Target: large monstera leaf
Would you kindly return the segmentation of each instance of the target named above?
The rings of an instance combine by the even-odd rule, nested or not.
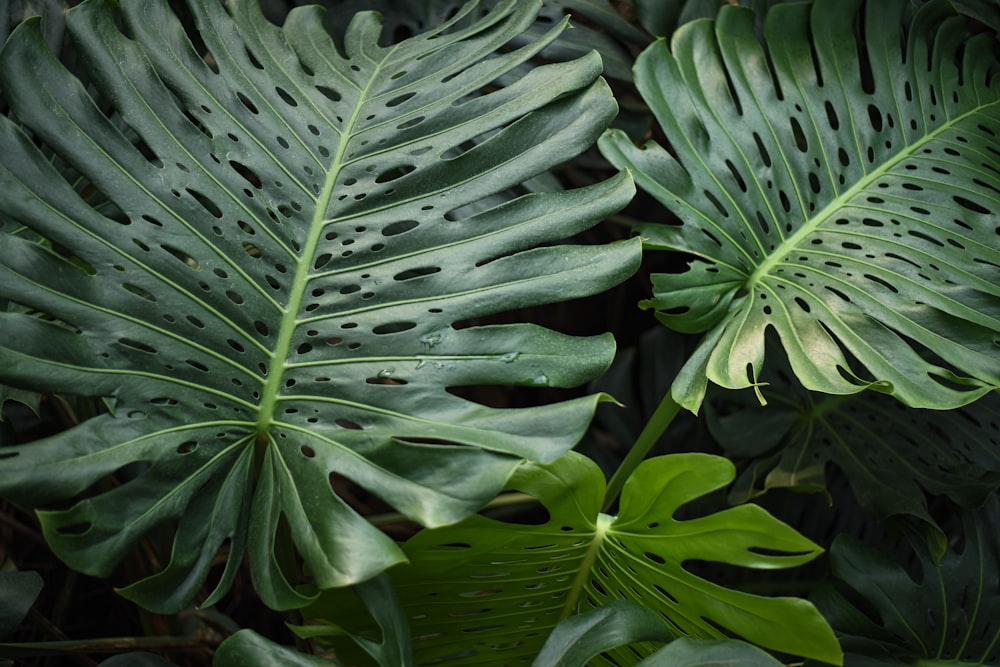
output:
[[[585,150],[616,112],[596,55],[540,68],[483,96],[478,91],[533,56],[545,41],[494,55],[532,23],[537,5],[507,2],[469,26],[441,29],[380,48],[376,14],[357,15],[340,50],[323,30],[316,8],[295,9],[281,28],[266,21],[251,2],[190,2],[200,45],[194,46],[164,1],[116,3],[92,0],[70,12],[67,25],[88,67],[95,98],[44,49],[36,23],[14,33],[0,57],[0,82],[23,126],[0,122],[0,218],[41,233],[57,251],[0,232],[0,294],[44,315],[3,313],[0,381],[32,389],[106,397],[113,410],[65,433],[0,453],[0,494],[33,505],[63,502],[63,508],[40,513],[45,535],[61,558],[85,572],[104,576],[140,538],[155,528],[175,536],[163,571],[123,589],[125,595],[154,610],[176,610],[195,598],[207,605],[227,590],[247,550],[255,585],[269,606],[301,606],[293,544],[311,580],[323,588],[364,581],[405,556],[333,491],[344,479],[362,486],[415,520],[431,527],[457,521],[496,494],[522,459],[552,460],[574,444],[590,420],[598,395],[519,411],[489,408],[451,394],[449,387],[491,384],[574,386],[600,374],[614,354],[611,337],[573,338],[529,325],[453,326],[498,311],[590,294],[613,285],[636,267],[637,244],[588,247],[557,244],[623,206],[633,192],[627,177],[556,195],[528,195],[470,217],[455,212]],[[37,144],[76,171],[86,187],[62,179]],[[213,589],[198,593],[220,551],[226,564]],[[76,190],[100,193],[101,210],[89,206]]]
[[[537,498],[549,515],[540,525],[517,524],[475,515],[453,526],[422,531],[404,544],[410,562],[389,571],[409,620],[416,664],[498,665],[532,660],[558,621],[615,600],[629,600],[650,609],[668,621],[666,633],[702,638],[722,638],[729,632],[770,649],[840,664],[840,649],[828,625],[811,604],[798,598],[763,597],[732,589],[691,572],[691,561],[705,561],[747,568],[774,569],[798,566],[815,558],[821,551],[816,545],[753,504],[683,520],[674,516],[690,502],[731,482],[734,466],[726,459],[704,454],[681,454],[658,457],[643,462],[624,486],[618,517],[600,513],[607,485],[596,463],[572,451],[552,464],[526,464],[512,477],[509,487]],[[314,623],[349,623],[359,632],[365,614],[345,590],[328,591],[302,613]],[[658,647],[648,641],[608,651],[620,665],[634,664]],[[310,626],[310,637],[323,634]]]
[[[809,389],[844,395],[872,386],[916,407],[948,408],[969,403],[1000,385],[997,339],[1000,332],[1000,251],[996,223],[1000,207],[1000,71],[989,34],[968,38],[963,20],[944,2],[929,2],[906,24],[906,1],[822,0],[775,5],[764,20],[765,48],[754,35],[754,13],[739,7],[724,7],[715,21],[695,21],[677,30],[670,45],[660,41],[642,54],[635,65],[635,80],[669,141],[669,150],[652,141],[639,148],[617,130],[601,138],[602,151],[618,166],[633,170],[637,182],[680,219],[675,224],[651,223],[639,226],[648,247],[680,251],[695,256],[684,273],[654,276],[654,297],[646,303],[668,327],[706,335],[672,389],[675,400],[693,411],[700,405],[708,381],[733,389],[759,383],[767,329],[776,331],[798,379]]]

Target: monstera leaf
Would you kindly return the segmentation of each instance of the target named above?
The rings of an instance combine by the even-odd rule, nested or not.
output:
[[[574,17],[573,29],[562,33],[544,49],[543,57],[564,60],[580,56],[595,50],[601,54],[606,76],[631,81],[632,54],[629,50],[630,46],[646,46],[650,40],[650,36],[629,22],[608,0],[545,0],[534,24],[518,41],[526,41],[539,38],[548,40],[545,36],[548,31],[567,16]],[[268,4],[273,7],[273,14],[281,14],[280,5],[287,4],[301,5],[320,4],[329,9],[324,18],[328,30],[336,36],[341,36],[346,26],[341,16],[364,10],[374,10],[385,16],[385,36],[416,34],[439,26],[463,6],[462,0],[427,0],[417,3],[410,0],[321,0],[317,3],[310,0],[271,0]],[[480,4],[484,11],[491,6],[498,4],[497,0],[485,0]]]
[[[694,21],[677,30],[670,45],[660,41],[642,53],[635,66],[636,82],[666,135],[670,150],[652,142],[638,148],[619,131],[601,137],[602,152],[617,166],[632,170],[637,182],[679,218],[676,224],[650,223],[639,226],[648,246],[693,255],[685,273],[653,276],[654,298],[646,302],[666,325],[687,333],[704,332],[704,340],[673,384],[673,398],[687,409],[698,409],[709,381],[728,388],[744,388],[759,383],[766,330],[776,331],[797,378],[807,388],[837,395],[873,387],[915,407],[948,408],[967,404],[1000,385],[996,340],[1000,331],[1000,252],[996,222],[1000,207],[1000,72],[988,33],[970,38],[947,2],[929,2],[906,24],[907,1],[820,0],[814,3],[783,3],[772,8],[765,19],[766,48],[755,38],[753,11],[725,6],[714,21]]]
[[[268,605],[285,608],[303,604],[296,562],[323,588],[365,580],[406,557],[398,546],[351,509],[333,490],[348,479],[427,526],[457,522],[495,495],[522,459],[552,461],[574,444],[587,425],[599,395],[523,410],[492,409],[453,395],[448,388],[484,384],[575,386],[601,373],[614,354],[611,336],[573,338],[527,324],[465,326],[472,317],[599,292],[625,277],[638,263],[639,245],[574,246],[556,243],[598,222],[630,199],[633,189],[627,176],[575,191],[525,196],[469,217],[455,212],[585,150],[616,112],[596,55],[539,68],[507,86],[481,90],[543,49],[545,40],[497,54],[534,21],[537,4],[506,2],[472,25],[448,24],[390,47],[378,47],[379,22],[373,13],[356,16],[340,50],[322,29],[316,8],[296,9],[279,29],[243,0],[189,3],[197,24],[197,47],[164,1],[126,3],[92,0],[71,11],[67,25],[89,70],[94,97],[44,49],[36,22],[18,28],[0,57],[0,82],[23,126],[0,122],[0,219],[26,226],[50,240],[53,250],[0,232],[0,294],[45,315],[1,314],[0,382],[42,391],[106,397],[113,410],[63,434],[0,453],[0,494],[28,504],[64,503],[40,516],[51,547],[74,568],[103,576],[151,529],[174,535],[169,560],[160,572],[124,589],[123,594],[154,610],[177,610],[195,598],[207,605],[226,592],[247,550],[255,585]],[[106,204],[97,211],[53,168],[38,143],[72,168]],[[203,598],[199,591],[220,552],[226,565]],[[98,483],[120,469],[115,483]]]
[[[732,456],[748,465],[734,487],[734,500],[741,502],[775,488],[793,488],[807,491],[826,490],[826,468],[831,462],[847,475],[856,498],[867,513],[880,519],[894,515],[913,514],[933,524],[924,491],[937,496],[945,495],[966,508],[981,505],[1000,485],[1000,437],[994,419],[1000,408],[1000,396],[991,394],[971,405],[949,411],[910,409],[887,395],[830,396],[808,392],[795,382],[789,369],[780,358],[767,375],[768,386],[763,390],[770,404],[763,408],[740,392],[712,391],[706,403],[706,425],[721,446]]]
[[[917,557],[915,568],[906,568],[895,559],[847,537],[841,537],[833,544],[831,561],[834,574],[854,591],[829,588],[820,591],[814,599],[841,637],[850,665],[1000,665],[1000,550],[997,497],[993,497],[982,509],[962,512],[962,534],[954,539],[942,558],[935,557],[933,543],[915,531],[910,532],[909,541]]]
[[[673,639],[663,618],[654,612],[635,603],[618,600],[565,619],[550,634],[538,656],[532,663],[532,667],[585,667],[589,661],[609,649],[637,641],[670,641],[668,645],[638,663],[636,667],[707,667],[739,664],[744,667],[780,667],[781,663],[757,647],[735,640],[697,640],[684,637]]]
[[[572,451],[552,464],[524,464],[508,486],[537,498],[549,515],[542,525],[513,524],[476,515],[454,526],[422,531],[403,545],[410,562],[390,572],[409,620],[416,664],[497,665],[533,659],[558,621],[615,600],[632,600],[666,618],[670,634],[719,639],[729,632],[773,650],[839,663],[841,652],[831,630],[813,606],[801,599],[763,597],[727,588],[686,570],[690,561],[708,561],[749,568],[773,569],[797,566],[813,559],[821,549],[753,504],[687,520],[673,518],[680,507],[731,482],[735,469],[726,459],[703,454],[679,454],[647,459],[625,484],[618,517],[600,513],[606,482],[596,463]],[[363,614],[344,591],[329,591],[302,612],[315,623],[358,623]],[[620,664],[632,664],[658,647],[648,642],[607,651]]]

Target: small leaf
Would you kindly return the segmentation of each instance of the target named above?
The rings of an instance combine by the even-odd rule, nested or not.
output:
[[[281,646],[249,629],[244,629],[226,639],[216,650],[213,661],[213,667],[271,667],[275,665],[286,665],[290,667],[334,667],[340,663],[303,653],[288,647]]]
[[[42,577],[35,571],[13,571],[4,569],[0,571],[0,638],[8,635],[20,624],[31,608],[43,587]]]
[[[584,667],[590,659],[605,651],[635,642],[646,641],[666,642],[673,639],[673,634],[662,618],[654,612],[638,604],[622,600],[615,600],[604,605],[567,618],[558,624],[549,635],[539,654],[532,663],[532,667]]]
[[[680,638],[639,663],[638,667],[780,667],[782,663],[758,648],[744,642],[729,639],[715,640]]]

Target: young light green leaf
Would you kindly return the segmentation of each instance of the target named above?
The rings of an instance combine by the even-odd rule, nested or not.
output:
[[[534,659],[551,630],[565,617],[617,600],[632,600],[662,615],[677,635],[721,639],[724,628],[766,648],[840,664],[840,648],[829,627],[813,606],[803,599],[763,597],[729,589],[695,575],[683,566],[689,560],[718,562],[741,567],[769,569],[791,567],[811,561],[821,549],[753,504],[687,520],[673,518],[679,507],[732,481],[735,469],[726,459],[702,454],[669,455],[645,461],[625,485],[617,518],[600,513],[606,485],[602,472],[592,461],[572,452],[551,464],[526,464],[514,475],[508,488],[536,497],[549,515],[541,525],[511,524],[476,515],[452,527],[422,531],[404,545],[410,563],[392,570],[397,591],[410,619],[416,663],[440,661],[469,666]],[[303,611],[306,617],[317,622],[356,618],[343,594],[329,592]],[[611,656],[630,665],[637,659],[631,651],[609,650]],[[651,654],[655,646],[639,645],[642,655]]]
[[[176,533],[165,569],[122,590],[150,610],[175,611],[195,600],[210,605],[227,591],[247,551],[255,585],[267,604],[283,609],[304,604],[297,561],[323,589],[364,581],[406,557],[392,541],[365,521],[333,489],[345,481],[360,485],[423,525],[436,526],[462,519],[496,494],[522,459],[550,461],[577,442],[601,396],[518,410],[493,409],[458,397],[447,389],[469,385],[576,386],[600,374],[614,356],[611,336],[573,338],[527,324],[456,327],[474,317],[601,292],[637,268],[638,241],[597,247],[559,244],[625,205],[634,191],[628,175],[574,191],[523,196],[469,216],[459,212],[587,149],[616,113],[596,55],[534,69],[504,86],[483,90],[533,57],[547,41],[506,49],[533,21],[539,4],[506,1],[474,22],[462,22],[472,5],[435,30],[387,47],[378,46],[380,24],[372,12],[355,17],[340,48],[323,30],[315,7],[295,9],[281,28],[266,21],[251,1],[189,3],[198,31],[194,42],[165,0],[121,3],[89,0],[68,13],[66,25],[90,74],[88,90],[46,51],[36,22],[20,26],[0,55],[0,84],[24,127],[0,118],[0,219],[38,232],[62,253],[0,231],[0,296],[46,314],[0,313],[0,382],[43,391],[110,397],[115,409],[53,438],[6,450],[0,462],[0,494],[36,506],[85,495],[75,506],[40,513],[46,537],[59,556],[81,571],[103,577],[152,528]],[[200,591],[218,553],[226,558],[215,589]],[[131,472],[112,488],[94,484],[120,468]],[[71,184],[52,165],[51,154],[78,175]],[[91,207],[78,192],[100,192],[101,208]]]
[[[639,185],[680,218],[680,224],[644,224],[640,230],[648,248],[675,250],[695,256],[685,273],[654,275],[654,298],[645,302],[667,326],[686,332],[705,332],[704,340],[673,386],[674,400],[697,411],[709,381],[727,388],[746,388],[760,382],[766,330],[774,329],[800,382],[809,389],[842,395],[874,387],[914,407],[951,408],[971,402],[1000,386],[996,340],[1000,331],[1000,287],[995,277],[1000,260],[995,221],[1000,209],[1000,67],[989,33],[971,37],[948,2],[927,2],[907,24],[907,1],[820,0],[814,3],[782,3],[769,10],[764,26],[765,46],[756,37],[751,10],[725,6],[714,21],[694,21],[677,30],[670,45],[659,41],[638,57],[635,80],[669,141],[669,150],[650,141],[639,148],[617,130],[603,136],[600,149],[618,167],[631,169]]]

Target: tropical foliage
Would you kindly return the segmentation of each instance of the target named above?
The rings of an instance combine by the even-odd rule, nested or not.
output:
[[[833,0],[727,3],[490,0],[478,3],[328,0],[326,10],[297,1],[83,1],[64,13],[61,3],[12,2],[0,16],[7,37],[0,56],[0,408],[0,660],[111,652],[106,664],[594,665],[961,664],[999,665],[996,493],[1000,483],[1000,50],[991,1]],[[76,635],[66,623],[77,581],[94,582],[136,626]]]

